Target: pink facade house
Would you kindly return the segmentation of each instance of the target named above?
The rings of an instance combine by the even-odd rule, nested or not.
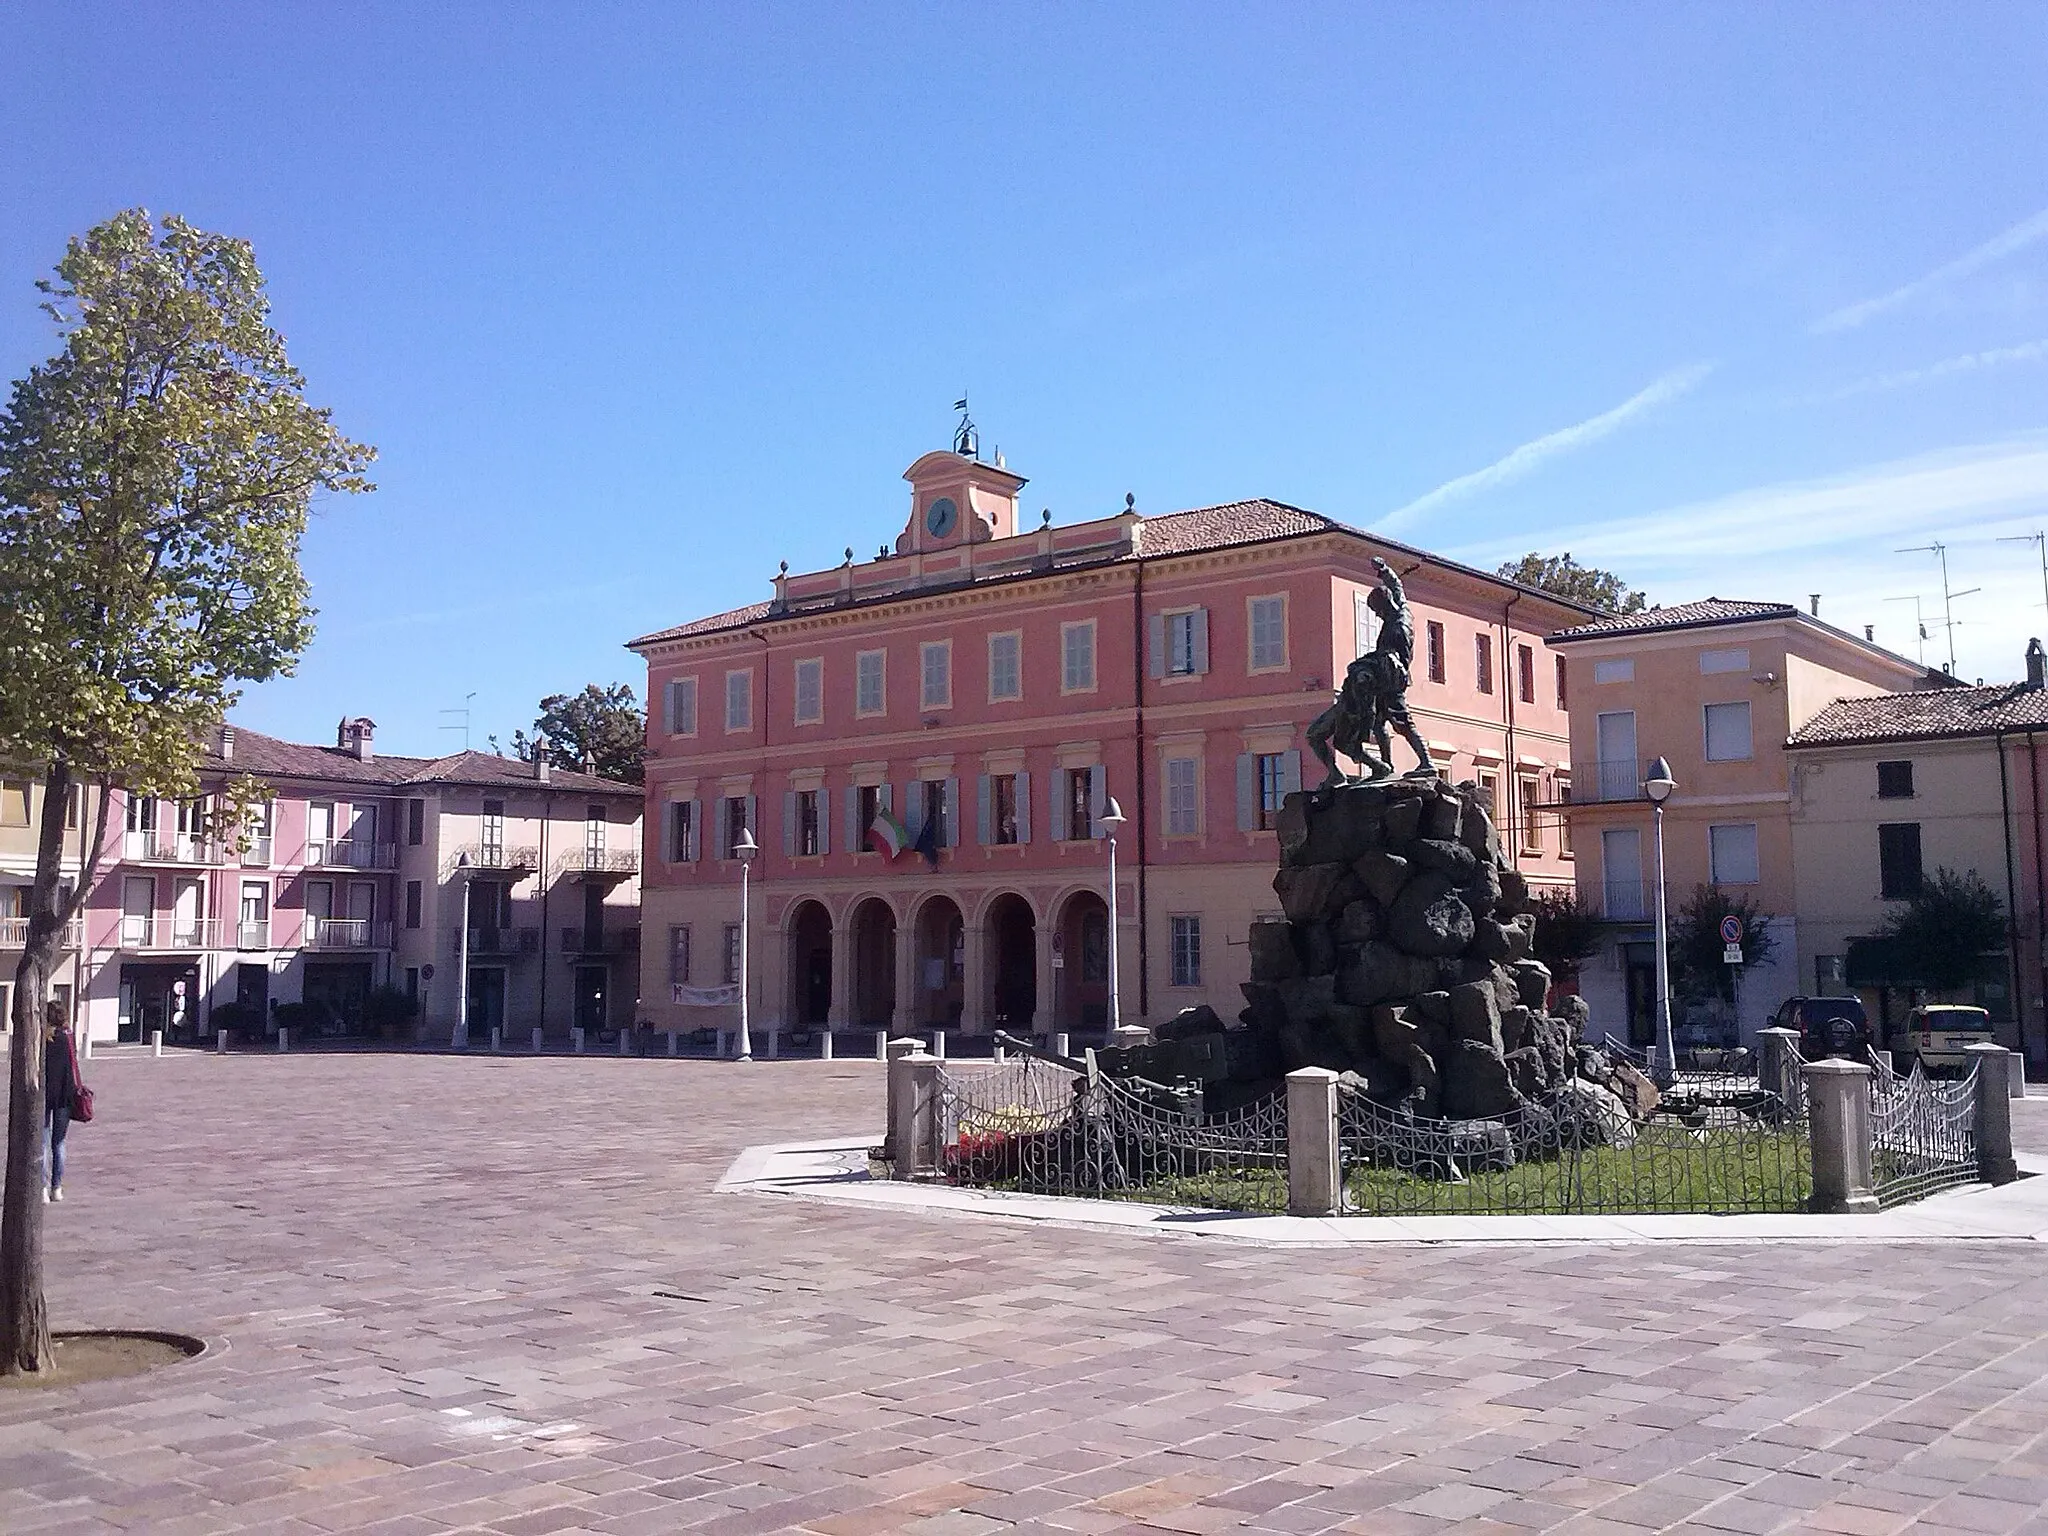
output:
[[[1107,1020],[1109,935],[1103,814],[1113,798],[1126,819],[1118,833],[1120,1006],[1126,1022],[1157,1021],[1201,1002],[1234,1019],[1248,972],[1247,925],[1276,910],[1274,817],[1285,794],[1320,777],[1303,735],[1349,664],[1372,640],[1372,557],[1384,556],[1404,580],[1418,630],[1411,709],[1446,772],[1485,785],[1532,883],[1569,885],[1573,868],[1553,811],[1569,769],[1565,676],[1542,636],[1590,617],[1589,611],[1285,504],[1257,499],[1150,518],[1133,509],[1072,525],[1020,521],[1021,476],[981,458],[966,434],[910,466],[908,519],[877,558],[776,578],[770,599],[640,637],[650,700],[642,1008],[660,1030],[732,1025],[733,1009],[694,1005],[739,979],[739,829],[756,838],[748,986],[756,1024],[781,1028],[1099,1031]],[[932,851],[889,856],[871,846],[870,831],[886,814]]]

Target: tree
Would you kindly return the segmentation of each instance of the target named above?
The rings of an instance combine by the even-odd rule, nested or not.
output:
[[[1495,574],[1568,600],[1622,614],[1641,612],[1649,605],[1645,593],[1630,588],[1622,578],[1608,571],[1579,565],[1568,552],[1560,556],[1546,556],[1534,551],[1517,561],[1502,563]]]
[[[515,730],[513,744],[515,756],[530,763],[544,746],[551,766],[581,771],[593,759],[597,773],[606,778],[639,785],[644,779],[645,716],[630,685],[617,684],[605,689],[593,683],[576,695],[552,695],[541,699],[533,737]]]
[[[1597,952],[1600,942],[1600,919],[1596,909],[1581,902],[1573,889],[1559,889],[1538,895],[1533,904],[1535,923],[1533,956],[1551,971],[1554,977],[1562,978],[1577,971],[1579,962]]]
[[[1776,952],[1776,941],[1770,929],[1770,915],[1759,912],[1748,897],[1731,897],[1714,886],[1701,884],[1672,921],[1669,936],[1669,957],[1675,990],[1696,998],[1716,997],[1733,1004],[1736,968],[1725,963],[1721,926],[1726,917],[1736,917],[1741,924],[1744,965],[1766,964]]]
[[[200,742],[238,697],[238,685],[289,672],[310,638],[312,613],[297,559],[314,491],[365,492],[372,450],[348,440],[304,396],[304,382],[269,323],[263,279],[248,243],[129,209],[71,241],[52,278],[38,283],[62,348],[14,384],[0,419],[0,648],[8,675],[0,700],[0,760],[34,767],[44,788],[26,946],[16,973],[4,1196],[0,1196],[0,1373],[48,1370],[52,1359],[41,1269],[43,1079],[40,1022],[62,927],[86,899],[103,847],[113,786],[146,796],[191,794]],[[86,877],[70,892],[58,885],[67,806],[74,785],[91,788],[85,809]],[[222,820],[241,814],[229,793]]]
[[[1951,992],[1973,980],[1983,955],[2004,948],[2007,935],[2002,903],[1985,881],[1973,872],[1961,874],[1939,867],[1905,906],[1891,913],[1883,927],[1883,936],[1894,943],[1904,972],[1934,989]]]

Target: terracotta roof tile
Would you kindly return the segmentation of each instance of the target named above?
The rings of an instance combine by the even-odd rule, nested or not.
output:
[[[1791,747],[1982,736],[2009,730],[2048,729],[2048,690],[2017,683],[1986,687],[1960,687],[1836,700],[1819,711],[1788,740]]]
[[[1552,642],[1628,633],[1645,633],[1664,630],[1800,616],[1802,610],[1791,604],[1743,600],[1726,600],[1712,597],[1694,602],[1647,609],[1637,613],[1611,616],[1551,634],[1548,639]]]
[[[539,784],[531,764],[491,754],[470,751],[437,758],[377,754],[365,763],[345,749],[290,742],[241,727],[235,727],[234,757],[225,760],[211,747],[201,755],[202,772],[228,774],[247,772],[260,778],[301,778],[393,789],[436,782],[481,787],[531,788]],[[641,797],[641,787],[578,772],[554,769],[545,787],[560,790]]]

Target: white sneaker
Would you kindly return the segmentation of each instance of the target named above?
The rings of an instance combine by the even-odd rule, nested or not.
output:
[[[64,1193],[60,1186],[53,1186],[49,1193],[49,1197],[52,1201],[61,1202],[64,1200]]]
[[[50,1203],[51,1199],[51,1192],[47,1186],[42,1189],[42,1199],[43,1203]]]

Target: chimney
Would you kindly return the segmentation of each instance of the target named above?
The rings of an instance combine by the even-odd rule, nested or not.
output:
[[[2048,679],[2043,673],[2048,673],[2048,657],[2044,657],[2041,640],[2037,637],[2031,638],[2025,655],[2029,690],[2041,690]]]
[[[551,782],[551,769],[548,756],[548,744],[545,736],[536,736],[533,743],[535,777],[538,782],[545,784]]]
[[[375,727],[373,721],[364,716],[343,721],[340,746],[361,762],[371,762],[374,758],[373,740]]]
[[[1811,615],[1817,617],[1819,613],[1821,594],[1816,592],[1809,594],[1810,611]]]
[[[597,761],[593,753],[586,750],[582,760],[582,770],[585,774],[595,777],[597,773]]]
[[[236,733],[234,727],[224,722],[218,729],[218,741],[217,754],[223,761],[233,761]]]

